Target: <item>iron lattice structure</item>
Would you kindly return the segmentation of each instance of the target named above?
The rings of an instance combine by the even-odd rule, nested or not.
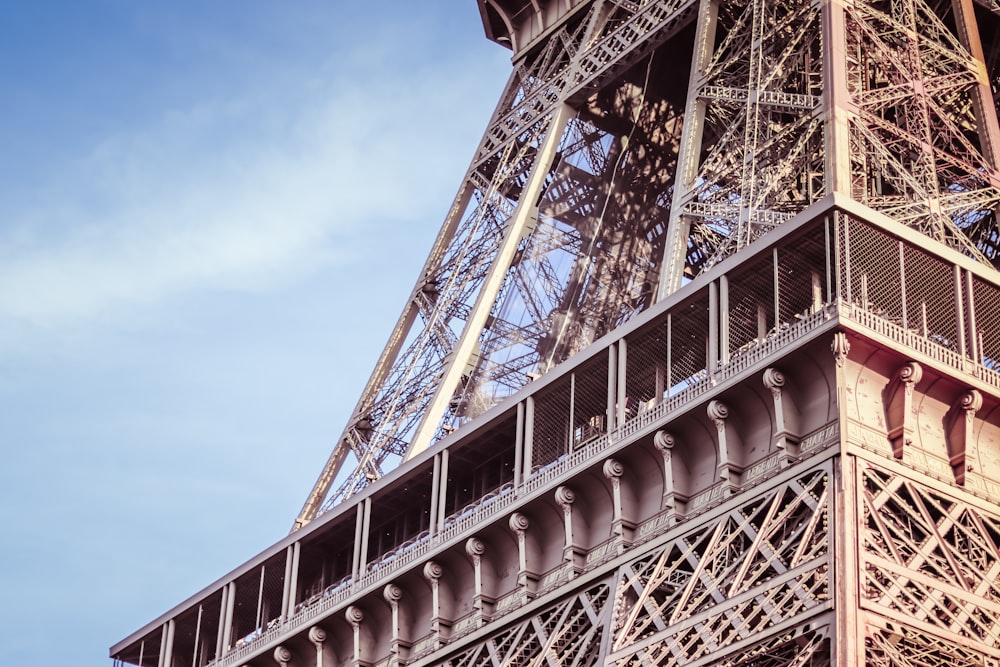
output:
[[[480,0],[487,35],[514,50],[514,71],[387,349],[291,534],[112,648],[115,661],[145,667],[494,667],[682,665],[688,667],[1000,666],[1000,255],[997,100],[1000,83],[1000,7],[992,2],[917,0]]]
[[[1000,261],[997,112],[994,93],[1000,73],[999,8],[991,1],[898,0],[806,2],[802,0],[603,0],[524,3],[484,0],[480,3],[489,35],[514,48],[514,69],[427,261],[354,412],[295,523],[301,526],[645,309],[829,194],[848,197],[986,264]]]

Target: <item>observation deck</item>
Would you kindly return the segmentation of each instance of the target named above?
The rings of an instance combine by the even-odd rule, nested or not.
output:
[[[941,496],[960,497],[1000,526],[1000,293],[998,273],[855,202],[828,196],[697,278],[353,497],[233,570],[110,648],[115,663],[146,667],[320,664],[473,664],[471,656],[488,638],[574,598],[593,605],[593,627],[625,628],[624,611],[599,612],[595,597],[566,597],[597,585],[650,549],[710,528],[761,499],[791,494],[818,513],[801,521],[801,531],[818,531],[815,553],[793,540],[793,557],[780,581],[811,568],[816,583],[795,604],[802,633],[817,632],[801,618],[830,619],[837,604],[829,578],[835,555],[857,524],[832,512],[825,480],[838,478],[847,453],[863,465],[914,477]]]

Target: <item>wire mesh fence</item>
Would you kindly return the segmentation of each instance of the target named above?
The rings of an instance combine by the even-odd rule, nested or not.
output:
[[[911,245],[905,245],[903,249],[905,278],[906,328],[916,331],[921,335],[953,351],[960,352],[958,320],[960,310],[956,301],[956,287],[954,267]]]
[[[709,316],[709,301],[707,291],[705,289],[689,301],[671,310],[667,318],[670,345],[669,352],[669,394],[674,394],[706,380],[708,376]]]
[[[775,327],[774,307],[775,303],[775,287],[773,262],[770,256],[764,256],[757,259],[729,279],[729,308],[728,312],[729,332],[729,354],[735,354],[764,339]]]
[[[625,414],[626,418],[631,418],[648,410],[661,401],[665,392],[667,381],[666,375],[667,361],[667,329],[665,321],[661,321],[626,338],[626,349]]]
[[[975,313],[977,345],[979,352],[979,361],[989,369],[1000,371],[1000,287],[990,283],[980,278],[974,278],[973,283],[973,308]]]
[[[876,228],[844,215],[845,224],[838,229],[842,260],[840,268],[841,295],[843,299],[896,323],[902,323],[904,312],[900,287],[901,277],[900,249],[897,241]]]
[[[568,452],[571,396],[573,387],[570,382],[560,382],[540,392],[534,397],[534,408],[531,453],[532,470],[543,468],[556,461]]]
[[[259,567],[248,572],[236,580],[231,633],[232,645],[238,647],[251,642],[277,623],[281,613],[285,573],[286,551],[281,551],[270,558]]]
[[[784,325],[793,325],[800,319],[808,316],[821,309],[829,293],[827,281],[827,251],[823,226],[819,226],[783,245],[775,250],[778,282],[778,319]]]

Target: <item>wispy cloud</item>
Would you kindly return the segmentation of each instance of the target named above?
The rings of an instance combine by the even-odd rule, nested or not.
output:
[[[339,241],[380,220],[426,214],[428,183],[455,182],[460,173],[437,170],[439,158],[456,150],[467,156],[471,151],[465,131],[458,147],[448,142],[458,124],[482,125],[484,112],[462,113],[462,97],[473,83],[477,65],[458,61],[417,77],[364,79],[333,73],[256,87],[271,92],[220,99],[212,96],[101,140],[89,154],[62,168],[58,177],[40,185],[32,206],[2,212],[8,224],[0,240],[0,322],[42,330],[81,326],[139,306],[149,306],[192,290],[254,289],[344,258]],[[416,155],[427,170],[413,174]]]

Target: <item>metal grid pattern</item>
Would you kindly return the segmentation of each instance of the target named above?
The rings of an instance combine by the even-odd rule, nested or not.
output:
[[[774,264],[770,257],[765,256],[760,258],[745,268],[741,267],[734,275],[728,278],[728,288],[729,354],[737,354],[742,350],[762,341],[776,329]]]
[[[842,216],[844,223],[839,230],[839,242],[843,259],[840,268],[841,297],[844,301],[856,304],[868,311],[878,313],[893,322],[901,325],[904,320],[904,311],[900,286],[902,277],[900,271],[900,247],[898,242],[873,226],[862,223],[846,216]]]
[[[715,521],[667,543],[620,568],[609,664],[693,664],[751,643],[757,643],[788,619],[806,616],[831,607],[830,563],[829,471],[816,468],[718,517]],[[802,653],[808,658],[815,648]]]
[[[666,391],[667,379],[667,354],[668,350],[666,322],[662,321],[657,324],[633,335],[625,338],[626,360],[625,391],[624,417],[627,420],[647,411],[662,401]]]
[[[608,432],[608,356],[599,355],[572,374],[569,382],[559,383],[537,394],[534,400],[533,432],[531,446],[531,457],[532,471],[546,467],[587,442]]]
[[[410,299],[347,426],[296,521],[299,526],[377,478],[409,454],[419,451],[651,304],[656,278],[662,297],[832,192],[840,192],[980,261],[1000,263],[996,209],[1000,201],[1000,129],[987,76],[997,79],[997,57],[991,49],[985,76],[975,13],[962,4],[928,0],[870,0],[840,4],[825,14],[819,4],[788,0],[734,0],[721,3],[689,0],[591,1],[531,50],[515,54],[514,70]],[[816,305],[814,276],[787,275],[774,321],[789,321]],[[760,335],[748,314],[738,312],[731,342],[735,351]],[[887,299],[887,317],[913,328],[914,314]],[[883,299],[873,278],[868,285],[845,285],[874,302]],[[949,322],[929,324],[953,348],[957,339]],[[995,28],[995,15],[979,11],[980,18]],[[994,0],[979,3],[993,12]],[[749,304],[738,295],[737,310]],[[873,261],[867,276],[880,272]],[[680,83],[690,68],[689,86]]]
[[[843,301],[854,304],[956,353],[967,354],[972,348],[962,345],[961,308],[957,298],[961,287],[957,283],[955,266],[940,259],[927,251],[896,239],[870,224],[842,214],[837,233],[839,252],[839,292]],[[982,297],[993,296],[982,281],[977,281],[979,293]]]
[[[451,667],[536,667],[552,663],[549,658],[557,656],[559,665],[588,666],[598,664],[601,645],[611,608],[609,584],[602,582],[586,590],[582,591],[495,635],[441,664]]]
[[[942,649],[942,655],[960,656],[954,645],[972,645],[996,658],[1000,657],[1000,623],[996,611],[1000,602],[1000,517],[933,490],[923,484],[869,465],[862,465],[858,481],[863,533],[861,556],[861,606],[896,623],[909,626],[909,652],[904,651],[904,660],[898,664],[922,664],[910,661],[929,647]]]
[[[477,414],[528,381],[528,373],[546,370],[650,303],[665,223],[683,101],[675,104],[642,83],[651,80],[655,49],[690,22],[694,0],[648,0],[636,3],[596,2],[577,20],[567,22],[538,49],[520,57],[406,307],[347,426],[301,510],[296,528],[376,479],[410,453],[424,448],[457,424]],[[581,112],[564,133],[560,107],[570,99]],[[548,149],[553,141],[564,145],[557,161]],[[560,252],[569,260],[561,270],[553,262]],[[633,66],[642,72],[637,85],[628,73]],[[546,195],[546,212],[539,209],[541,195]]]
[[[865,664],[874,667],[938,667],[945,665],[952,667],[997,667],[1000,661],[988,657],[979,651],[956,643],[902,626],[893,625],[887,628],[875,626],[867,628],[865,635]]]
[[[232,646],[236,648],[251,642],[270,628],[277,625],[281,612],[285,573],[285,553],[282,552],[237,580],[231,630]]]
[[[935,239],[983,261],[997,261],[995,244],[982,243],[997,229],[994,209],[1000,199],[995,172],[997,143],[996,117],[991,93],[975,73],[982,67],[956,33],[966,29],[963,17],[953,14],[954,4],[932,0],[879,0],[846,4],[845,17],[847,93],[857,109],[850,122],[850,145],[852,197]]]
[[[956,282],[953,266],[946,263],[915,247],[907,245],[903,248],[905,280],[906,327],[953,351],[960,352],[958,318],[959,311],[956,301]]]
[[[679,184],[675,191],[661,293],[671,293],[681,286],[682,275],[695,275],[718,263],[826,194],[821,110],[823,95],[820,5],[792,0],[745,0],[733,2],[701,4],[695,55],[697,75],[692,77],[679,165]]]
[[[973,291],[975,308],[977,347],[980,351],[980,362],[989,369],[1000,371],[1000,288],[977,278],[973,280]]]
[[[707,292],[702,292],[690,301],[673,310],[668,317],[670,344],[669,394],[673,394],[700,383],[707,381],[709,372],[708,365],[708,342],[709,320],[708,297]]]
[[[782,324],[789,325],[816,312],[828,301],[827,250],[822,227],[815,229],[813,233],[803,235],[777,249],[778,293],[779,320]]]

